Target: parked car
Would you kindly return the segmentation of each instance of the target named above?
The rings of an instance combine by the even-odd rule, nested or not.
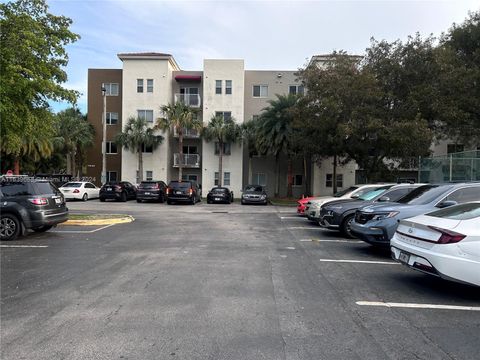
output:
[[[449,280],[480,286],[480,202],[471,202],[450,207],[401,221],[391,241],[391,254],[394,259],[413,269]]]
[[[166,190],[167,198],[167,203],[170,204],[180,202],[187,202],[193,205],[201,200],[201,190],[198,184],[194,181],[170,181]]]
[[[320,220],[320,207],[325,204],[334,201],[342,199],[348,199],[350,200],[355,199],[364,194],[377,188],[388,185],[394,185],[392,184],[366,184],[364,185],[355,185],[343,190],[336,193],[332,196],[327,196],[319,197],[308,202],[306,206],[305,212],[309,220],[316,223]]]
[[[241,199],[241,203],[242,205],[249,204],[260,204],[267,205],[268,201],[267,195],[265,189],[260,185],[247,185],[243,191],[242,194]]]
[[[19,236],[25,234],[27,229],[31,229],[37,232],[44,232],[59,224],[68,220],[68,212],[63,195],[53,184],[47,181],[42,181],[26,178],[3,178],[0,184],[0,240],[14,240]]]
[[[308,202],[312,200],[317,199],[317,197],[303,197],[297,201],[297,214],[301,215],[302,216],[306,216],[305,212],[307,205]]]
[[[136,192],[137,190],[135,186],[129,182],[123,181],[119,182],[108,182],[101,187],[99,194],[100,201],[103,202],[108,199],[113,199],[117,201],[125,202],[131,199],[136,199]]]
[[[142,181],[137,189],[137,193],[136,198],[139,203],[143,201],[153,200],[162,203],[166,200],[166,193],[167,185],[162,181],[153,180],[151,181]]]
[[[207,203],[209,204],[217,202],[230,204],[234,199],[233,195],[233,191],[231,191],[227,188],[223,187],[215,187],[211,189],[207,195]]]
[[[333,230],[340,230],[344,236],[351,238],[353,237],[350,230],[351,224],[354,220],[355,213],[358,209],[368,205],[383,202],[394,202],[406,195],[411,191],[422,184],[399,184],[397,185],[387,185],[368,192],[359,196],[356,200],[346,199],[338,200],[330,202],[321,206],[319,225],[325,228]]]
[[[93,184],[89,182],[68,182],[64,184],[59,188],[63,195],[66,200],[79,199],[84,200],[82,201],[87,201],[88,199],[99,198],[100,189]]]
[[[468,202],[480,200],[480,183],[462,183],[454,184],[451,183],[447,184],[430,184],[421,186],[415,189],[395,203],[372,205],[357,210],[355,217],[355,221],[351,224],[351,233],[355,236],[364,241],[373,245],[385,247],[390,247],[390,240],[393,236],[397,228],[399,221],[411,217],[433,211],[437,209]]]

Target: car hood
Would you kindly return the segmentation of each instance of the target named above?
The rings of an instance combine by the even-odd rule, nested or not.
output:
[[[397,203],[390,203],[387,205],[382,204],[370,205],[366,206],[360,209],[363,213],[377,213],[400,212],[396,217],[398,219],[403,219],[409,217],[416,216],[431,211],[438,209],[436,207],[430,204],[424,205],[413,205]]]
[[[352,209],[359,208],[372,204],[374,202],[370,201],[358,200],[345,199],[343,200],[333,201],[329,202],[323,206],[326,209],[340,210],[342,212]]]

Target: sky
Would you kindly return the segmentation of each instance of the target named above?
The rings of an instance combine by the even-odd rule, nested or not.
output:
[[[64,86],[82,92],[77,105],[85,114],[88,110],[86,102],[87,76],[88,68],[122,68],[122,63],[116,55],[122,52],[160,52],[172,54],[182,70],[203,70],[203,59],[235,58],[244,59],[246,70],[295,70],[303,66],[312,55],[329,53],[335,50],[344,50],[351,54],[362,55],[373,37],[378,40],[404,40],[418,32],[424,37],[431,34],[438,36],[449,29],[453,23],[462,23],[470,11],[480,11],[480,0],[405,1],[274,1],[268,0],[246,1],[198,1],[76,0],[46,0],[52,14],[67,16],[73,20],[71,30],[81,36],[80,40],[67,46],[70,61],[67,67],[68,81]],[[71,105],[63,103],[54,103],[52,107],[56,112]]]

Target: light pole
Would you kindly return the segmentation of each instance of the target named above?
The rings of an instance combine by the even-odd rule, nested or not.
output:
[[[102,185],[106,183],[107,178],[106,174],[106,89],[102,83],[102,88],[101,88],[103,99],[102,125],[103,126],[102,135],[102,164],[101,181]]]

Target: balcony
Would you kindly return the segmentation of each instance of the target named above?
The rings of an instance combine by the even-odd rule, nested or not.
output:
[[[200,155],[198,154],[183,154],[183,164],[183,168],[199,168],[200,166]],[[180,153],[174,153],[174,162],[173,167],[179,167],[180,163],[182,159],[180,156]]]
[[[201,105],[201,98],[199,94],[192,94],[176,93],[174,96],[175,99],[175,103],[180,102],[188,106],[195,108],[199,108]]]
[[[198,130],[193,129],[183,128],[183,137],[186,138],[199,138],[200,136],[200,131]],[[177,128],[174,128],[173,135],[174,137],[178,137],[179,136]]]

